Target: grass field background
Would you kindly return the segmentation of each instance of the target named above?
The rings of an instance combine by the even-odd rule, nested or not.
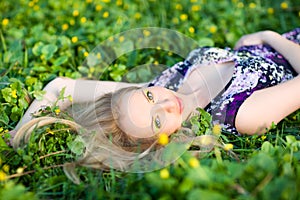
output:
[[[86,0],[79,1],[12,0],[0,2],[0,100],[0,133],[5,139],[1,141],[0,174],[0,199],[54,199],[58,198],[67,199],[276,199],[299,199],[300,183],[300,140],[300,112],[295,112],[284,120],[263,136],[235,136],[225,132],[221,133],[220,139],[226,145],[214,148],[210,153],[193,155],[187,152],[173,164],[162,169],[148,173],[124,173],[112,170],[106,172],[82,168],[76,169],[82,183],[74,184],[65,175],[61,166],[64,162],[75,159],[81,147],[74,141],[76,137],[68,128],[60,124],[45,127],[35,131],[36,135],[26,147],[15,150],[5,144],[4,140],[8,137],[8,131],[13,129],[28,107],[27,97],[42,98],[43,94],[42,88],[50,81],[59,76],[119,81],[136,66],[146,63],[155,65],[162,64],[170,66],[182,58],[158,48],[135,51],[120,57],[106,68],[87,67],[82,64],[96,46],[107,40],[129,44],[132,39],[116,35],[122,32],[143,27],[159,27],[177,31],[191,38],[201,46],[233,47],[236,41],[245,34],[267,29],[283,33],[300,26],[300,2],[275,0],[271,1],[253,0],[190,0],[185,1],[173,0]],[[46,115],[63,116],[63,112],[55,106],[47,108]],[[131,81],[138,82],[137,76],[129,76]],[[151,33],[143,32],[144,36],[151,38]],[[143,78],[149,75],[145,72],[140,72]]]

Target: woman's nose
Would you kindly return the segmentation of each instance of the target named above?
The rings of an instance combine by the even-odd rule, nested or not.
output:
[[[173,99],[164,99],[163,101],[159,102],[159,104],[160,108],[161,108],[165,111],[171,113],[176,111],[177,107],[176,101]]]

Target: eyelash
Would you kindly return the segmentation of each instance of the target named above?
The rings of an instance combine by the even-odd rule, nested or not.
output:
[[[161,128],[161,124],[159,116],[157,115],[153,120],[154,125],[156,130],[159,130]],[[154,103],[154,98],[152,92],[151,92],[147,90],[144,91],[145,95],[150,103]]]

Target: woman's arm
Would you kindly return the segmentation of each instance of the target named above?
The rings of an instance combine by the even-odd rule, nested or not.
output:
[[[53,105],[55,101],[56,102],[61,90],[65,88],[64,96],[72,96],[73,101],[71,103],[67,98],[66,100],[57,102],[57,103],[61,110],[65,109],[73,103],[80,103],[84,102],[93,101],[100,96],[106,93],[112,92],[118,89],[131,86],[142,86],[146,83],[136,84],[120,82],[107,81],[85,80],[77,80],[66,78],[59,77],[53,80],[46,85],[43,90],[46,92],[42,100],[35,99],[31,104],[15,128],[17,131],[22,125],[26,123],[32,119],[32,113],[39,110],[41,107]]]
[[[297,44],[285,38],[279,34],[275,32],[271,31],[263,31],[259,32],[243,36],[236,44],[235,48],[237,49],[238,48],[242,46],[254,45],[261,44],[267,44],[269,45],[286,58],[298,74],[299,72],[300,74],[300,45]]]
[[[280,121],[287,116],[300,108],[300,75],[299,75],[293,79],[275,86],[256,91],[242,104],[238,111],[235,122],[235,126],[240,133],[251,134],[261,134],[265,132],[270,128],[273,122],[276,124]]]

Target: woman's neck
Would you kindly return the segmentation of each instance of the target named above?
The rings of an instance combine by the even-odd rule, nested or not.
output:
[[[177,92],[183,95],[182,97],[185,105],[187,109],[187,112],[192,112],[198,107],[204,108],[223,90],[232,77],[234,69],[234,62],[227,62],[219,64],[211,65],[206,65],[200,66],[194,69],[189,75],[186,80]]]

